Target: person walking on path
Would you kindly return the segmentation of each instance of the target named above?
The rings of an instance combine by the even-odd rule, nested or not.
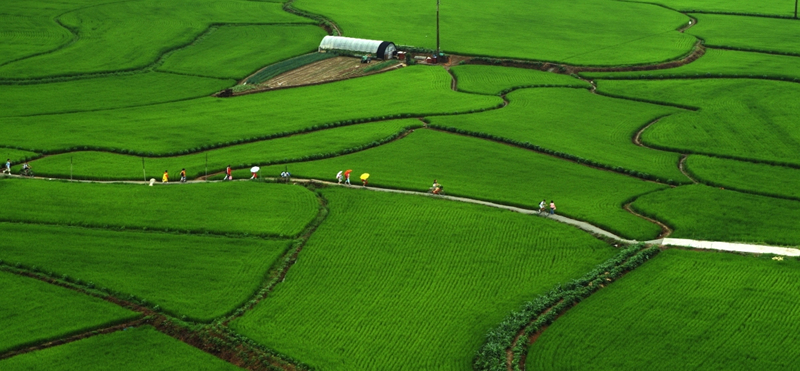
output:
[[[546,205],[546,201],[544,198],[539,204],[539,214],[543,214],[545,213]]]
[[[350,173],[353,171],[349,169],[344,173],[345,179],[345,184],[350,185],[351,185],[350,178]]]
[[[224,180],[232,180],[232,173],[231,175],[232,170],[231,165],[228,165],[226,169],[226,174]]]
[[[3,169],[3,173],[9,174],[10,176],[11,172],[11,164],[10,159],[7,159],[7,161],[5,165],[5,168]]]
[[[365,187],[366,187],[368,183],[368,179],[367,178],[363,178],[361,179],[362,181],[362,186]]]
[[[181,183],[185,183],[186,181],[186,172],[184,167],[181,171],[180,175],[181,177],[180,181]]]
[[[556,206],[553,200],[551,200],[550,203],[550,215],[554,215],[556,210]]]
[[[336,178],[338,182],[338,184],[341,184],[343,179],[343,171],[339,171],[336,176]]]
[[[32,169],[26,160],[22,168],[22,175],[28,176],[32,176],[32,172],[31,174]]]
[[[166,169],[162,177],[162,183],[167,183],[169,181],[169,177],[168,172]]]

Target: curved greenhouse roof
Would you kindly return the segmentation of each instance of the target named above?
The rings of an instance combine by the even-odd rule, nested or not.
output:
[[[397,49],[394,42],[344,37],[340,36],[325,36],[319,45],[319,50],[341,50],[364,53],[370,53],[381,59],[388,59],[393,57]]]

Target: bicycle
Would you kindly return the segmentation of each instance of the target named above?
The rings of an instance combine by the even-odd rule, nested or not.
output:
[[[33,170],[29,168],[27,169],[22,169],[20,173],[20,175],[24,177],[28,177],[33,178],[34,176]]]

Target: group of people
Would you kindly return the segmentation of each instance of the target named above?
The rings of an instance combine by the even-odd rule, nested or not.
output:
[[[546,209],[547,205],[546,200],[543,199],[539,204],[539,214],[543,214],[548,213]],[[553,200],[551,200],[549,204],[549,215],[554,215],[556,210],[556,206]]]
[[[180,173],[180,182],[185,184],[186,180],[186,172],[185,168],[183,168]],[[162,177],[162,183],[167,183],[169,180],[169,175],[168,170],[165,170],[165,171]]]
[[[350,175],[352,171],[353,170],[348,170],[346,171],[339,171],[336,176],[336,177],[338,184],[342,184],[343,182],[347,185],[351,185],[350,179]],[[366,187],[368,184],[368,175],[370,174],[364,174],[361,179],[362,183],[362,186]]]
[[[25,161],[22,167],[21,174],[27,176],[31,176],[32,174],[32,169],[30,165],[29,165],[27,161]],[[3,168],[2,173],[10,175],[11,173],[11,167],[12,165],[10,159],[7,159],[7,162],[5,163],[5,167]]]

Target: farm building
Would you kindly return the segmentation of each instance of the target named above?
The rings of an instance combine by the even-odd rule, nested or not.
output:
[[[345,51],[372,54],[374,57],[382,59],[392,59],[396,53],[397,49],[394,42],[344,37],[340,36],[325,36],[322,40],[319,47],[319,51],[326,50],[341,50]]]

